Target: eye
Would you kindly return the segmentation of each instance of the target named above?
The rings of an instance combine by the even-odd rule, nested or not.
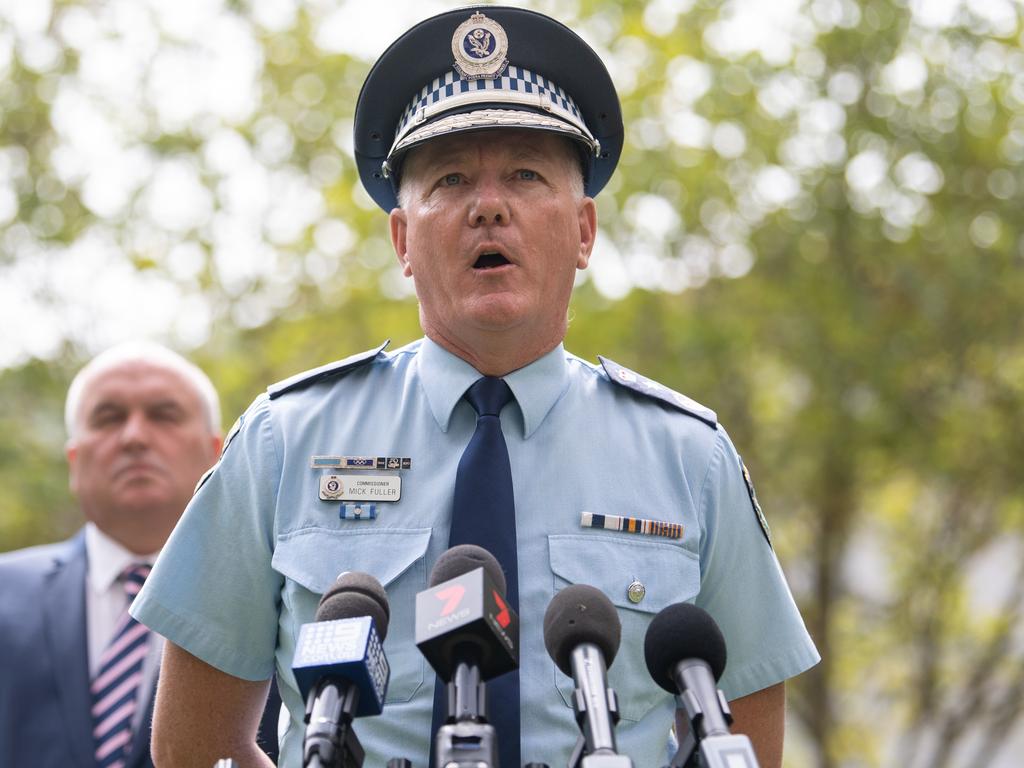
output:
[[[169,405],[155,408],[150,412],[150,418],[155,421],[169,423],[178,423],[182,421],[184,414],[181,409],[176,406]]]
[[[537,172],[530,169],[520,169],[517,173],[518,177],[522,180],[536,180],[540,177]]]
[[[441,185],[449,187],[452,186],[456,186],[461,183],[461,176],[456,173],[451,173],[444,176],[441,181]]]
[[[123,421],[125,417],[125,410],[111,405],[103,405],[93,411],[88,418],[88,423],[90,427],[100,429],[116,425]]]

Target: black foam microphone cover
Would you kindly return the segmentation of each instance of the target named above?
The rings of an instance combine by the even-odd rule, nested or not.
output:
[[[368,616],[372,618],[382,642],[386,637],[390,615],[387,594],[378,580],[370,574],[353,571],[342,573],[335,582],[322,596],[315,617],[316,622]]]
[[[699,659],[708,663],[716,681],[720,678],[726,666],[727,652],[724,638],[716,622],[705,610],[688,603],[678,603],[669,606],[658,613],[649,625],[644,642],[645,659],[650,675],[657,684],[670,693],[679,693],[672,673],[677,662],[689,659]]]
[[[606,667],[610,667],[618,650],[621,638],[621,623],[613,604],[601,591],[590,585],[574,584],[558,592],[551,601],[544,616],[543,631],[545,646],[549,655],[563,673],[572,677],[572,651],[581,644],[592,643],[602,652]]]
[[[506,592],[506,581],[501,567],[496,558],[487,550],[479,546],[471,544],[462,544],[451,548],[444,552],[437,560],[430,574],[429,586],[434,587],[444,582],[465,574],[478,568],[483,567],[488,577],[498,588],[503,596]]]

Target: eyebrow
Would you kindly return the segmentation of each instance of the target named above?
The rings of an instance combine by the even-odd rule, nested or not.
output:
[[[463,145],[453,144],[448,148],[439,149],[430,158],[424,157],[422,161],[421,171],[430,171],[437,170],[439,166],[443,166],[463,160],[472,152]],[[508,157],[510,162],[558,162],[560,158],[550,156],[531,146],[523,146]]]
[[[125,406],[122,404],[115,401],[105,400],[98,403],[88,411],[87,417],[92,418],[106,412],[116,412],[125,410]]]
[[[87,414],[87,418],[91,419],[106,413],[116,413],[125,411],[129,409],[122,403],[116,400],[103,400],[96,404]],[[184,413],[188,410],[183,404],[173,399],[162,399],[154,402],[145,404],[144,409],[147,413],[172,410]]]
[[[187,412],[187,408],[180,402],[173,400],[161,400],[154,403],[149,404],[145,407],[147,411],[160,411],[173,410],[181,412]]]

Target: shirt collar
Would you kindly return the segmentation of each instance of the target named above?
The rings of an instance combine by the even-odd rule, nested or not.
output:
[[[126,549],[118,542],[102,531],[93,522],[88,522],[85,527],[85,543],[87,554],[89,584],[95,592],[102,593],[109,589],[125,569],[134,564],[143,563],[152,564],[156,559],[157,553],[141,556]]]
[[[523,416],[524,439],[528,439],[540,425],[550,410],[568,387],[568,373],[563,346],[559,345],[535,361],[503,377],[511,389]],[[447,433],[453,411],[467,389],[483,375],[467,362],[424,337],[418,353],[419,372],[430,408],[441,430]]]

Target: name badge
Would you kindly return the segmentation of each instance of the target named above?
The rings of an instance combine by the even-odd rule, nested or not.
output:
[[[320,477],[320,499],[326,501],[398,502],[401,496],[401,477],[397,475],[346,475],[331,474]]]

